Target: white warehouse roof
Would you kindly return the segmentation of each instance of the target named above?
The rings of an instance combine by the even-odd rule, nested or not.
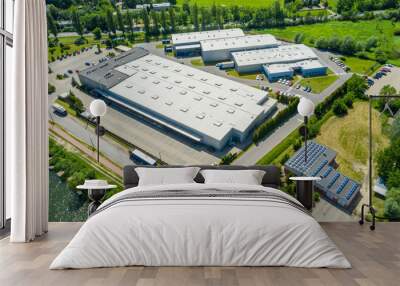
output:
[[[288,63],[301,61],[313,59],[319,59],[312,49],[302,44],[295,44],[293,45],[284,45],[274,48],[254,50],[249,51],[235,52],[232,53],[232,56],[237,66],[245,66],[256,65],[271,64]]]
[[[293,69],[300,68],[304,70],[316,69],[320,68],[324,68],[326,67],[317,60],[304,60],[306,61],[301,61],[292,63],[284,64],[275,64],[265,65],[265,69],[270,73],[276,73],[292,71]]]
[[[257,121],[266,116],[276,106],[276,100],[269,98],[264,91],[227,79],[154,55],[150,54],[115,68],[119,72],[125,74],[129,77],[109,90],[124,100],[128,100],[147,114],[160,119],[164,122],[181,130],[183,134],[188,133],[196,137],[207,137],[214,141],[221,141],[233,135],[232,132],[243,134],[253,127]]]
[[[229,38],[232,37],[244,36],[244,32],[240,29],[228,29],[224,30],[218,30],[208,31],[194,32],[186,33],[172,34],[172,43],[174,46],[177,45],[184,45],[198,43],[201,41],[211,39]]]
[[[233,49],[244,49],[253,48],[253,49],[269,47],[275,47],[279,44],[275,37],[271,35],[266,34],[264,35],[252,35],[218,39],[206,40],[201,41],[201,47],[203,52]]]

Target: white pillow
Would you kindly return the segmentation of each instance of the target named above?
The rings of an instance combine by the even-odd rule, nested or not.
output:
[[[200,172],[204,178],[206,184],[213,183],[231,183],[240,184],[257,185],[261,185],[264,174],[265,176],[265,171],[259,170],[213,170],[203,170]]]
[[[194,183],[194,179],[201,168],[195,167],[171,168],[147,168],[139,167],[134,169],[138,175],[139,179],[138,186],[159,185],[173,184],[177,184]]]

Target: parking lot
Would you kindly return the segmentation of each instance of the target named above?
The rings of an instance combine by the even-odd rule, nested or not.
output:
[[[202,146],[196,146],[184,139],[169,133],[158,126],[154,126],[142,119],[121,112],[111,106],[106,115],[102,120],[102,125],[107,129],[142,149],[151,154],[156,158],[160,158],[164,161],[170,164],[209,164],[219,162],[219,157],[223,154],[214,154]],[[107,51],[103,51],[100,55],[95,55],[95,48],[79,55],[70,57],[64,60],[54,62],[49,65],[53,72],[49,76],[49,82],[56,87],[56,92],[49,97],[50,102],[54,102],[59,94],[72,90],[77,97],[81,99],[87,109],[93,99],[92,97],[71,86],[71,76],[75,77],[78,81],[76,70],[81,70],[87,67],[85,62],[98,63],[99,59],[103,58],[107,55]],[[55,75],[67,73],[69,77],[62,80],[57,80]],[[66,121],[54,114],[53,118],[56,118],[61,125]],[[65,126],[68,131],[78,133],[78,130]],[[72,71],[72,75],[68,73],[68,69]],[[75,135],[80,138],[81,133]],[[120,163],[125,164],[125,161]],[[84,123],[82,127],[85,128]],[[118,145],[115,141],[114,144]]]
[[[374,83],[367,91],[367,95],[379,95],[380,90],[386,85],[390,85],[394,87],[398,91],[400,91],[400,80],[399,82],[400,74],[400,68],[396,67],[390,67],[390,72],[387,72],[378,79],[371,77],[371,81],[372,79]]]

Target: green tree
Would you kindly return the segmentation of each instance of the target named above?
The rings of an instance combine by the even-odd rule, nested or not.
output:
[[[171,32],[175,32],[176,30],[176,19],[175,12],[173,8],[170,8],[169,11],[169,19],[171,30]]]
[[[192,17],[192,21],[194,28],[195,31],[199,31],[199,16],[197,3],[195,3],[192,7],[192,12],[191,10]]]
[[[377,47],[378,45],[378,38],[376,36],[372,36],[368,38],[366,42],[366,46],[365,47],[367,51],[371,51],[372,49]]]
[[[346,115],[347,113],[347,107],[343,100],[336,100],[332,107],[332,109],[335,115],[340,116]]]
[[[383,86],[379,93],[380,96],[393,96],[397,94],[397,90],[392,86],[390,85],[386,85],[384,86]]]
[[[144,26],[145,37],[145,41],[148,42],[150,38],[150,21],[148,13],[146,9],[143,9],[142,12],[142,18]]]
[[[384,206],[384,213],[386,217],[391,218],[396,218],[396,219],[400,218],[400,189],[392,189],[387,192],[385,201]]]
[[[302,33],[298,33],[296,34],[294,39],[295,43],[299,44],[303,42],[304,40],[304,34]]]
[[[381,64],[383,64],[387,62],[388,58],[387,54],[382,50],[381,49],[377,49],[375,52],[375,57],[376,61],[380,63]]]
[[[356,52],[356,45],[354,40],[351,36],[347,36],[343,41],[342,45],[341,46],[340,51],[344,54],[352,55],[353,54]]]
[[[352,92],[356,98],[360,98],[361,99],[365,98],[365,92],[368,88],[368,86],[364,78],[360,76],[356,75],[354,75],[348,80],[346,84],[347,88],[347,93]]]
[[[99,27],[97,27],[92,31],[94,35],[94,39],[96,40],[100,40],[102,36],[102,35],[101,31]]]
[[[166,12],[163,9],[161,12],[161,22],[162,32],[163,34],[167,34],[169,32],[169,28],[167,22]]]
[[[315,46],[319,49],[328,49],[329,45],[328,41],[325,37],[321,37],[316,41]]]
[[[158,36],[160,34],[160,30],[158,14],[154,11],[151,11],[150,14],[150,16],[152,20],[152,34]]]
[[[52,15],[50,12],[47,12],[47,19],[48,29],[54,36],[57,40],[58,30],[57,24]]]
[[[118,28],[122,33],[125,37],[125,27],[123,17],[121,13],[120,9],[116,8],[117,20]]]
[[[128,10],[125,15],[126,19],[126,23],[128,28],[129,34],[129,39],[132,43],[133,42],[135,41],[134,26],[134,22],[133,18],[132,13]]]
[[[116,27],[113,14],[113,10],[109,8],[109,9],[106,10],[106,15],[107,29],[109,33],[109,36],[111,33],[115,33],[113,34],[116,35]]]
[[[75,30],[82,39],[84,34],[83,29],[82,22],[81,24],[80,16],[76,7],[74,6],[73,5],[70,9],[72,24]]]

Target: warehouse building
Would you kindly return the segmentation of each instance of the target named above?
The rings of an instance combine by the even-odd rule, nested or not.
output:
[[[263,65],[263,70],[267,77],[270,82],[274,82],[281,78],[292,78],[296,72],[304,77],[318,76],[322,76],[327,74],[327,67],[323,65],[317,60],[307,60],[293,63],[285,64],[277,64]]]
[[[334,168],[338,166],[335,161],[336,156],[336,152],[329,148],[313,141],[311,141],[308,146],[307,155],[307,162],[305,162],[305,148],[303,147],[296,152],[284,165],[285,169],[297,176],[321,177],[321,180],[315,182],[315,187],[325,198],[339,207],[348,211],[351,212],[357,204],[357,202],[360,197],[360,191],[361,185],[355,181],[340,173]]]
[[[123,107],[192,140],[212,147],[219,150],[232,142],[243,142],[253,129],[276,109],[276,100],[268,97],[267,93],[261,90],[184,65],[167,59],[150,54],[145,49],[136,48],[131,51],[104,63],[84,70],[79,75],[82,83],[88,88]]]
[[[195,54],[200,55],[201,51],[200,41],[215,39],[228,38],[244,36],[244,32],[240,29],[227,29],[225,30],[218,30],[208,31],[194,32],[184,33],[172,34],[171,41],[174,51],[177,57],[190,56]],[[179,46],[179,49],[176,48]]]
[[[277,47],[279,43],[274,36],[270,35],[248,35],[250,36],[245,36],[225,38],[206,40],[200,41],[201,50],[201,54],[204,62],[213,62],[229,60],[232,58],[231,53],[241,51],[261,49]]]
[[[318,60],[318,56],[314,52],[312,49],[302,44],[296,44],[294,45],[284,45],[274,48],[254,50],[249,51],[235,52],[232,53],[232,57],[235,63],[235,67],[238,72],[243,73],[248,73],[263,72],[263,65],[286,64],[299,62],[309,60]]]

